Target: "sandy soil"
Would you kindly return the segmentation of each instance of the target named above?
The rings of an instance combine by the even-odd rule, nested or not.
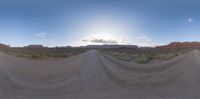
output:
[[[0,98],[3,99],[200,99],[200,56],[200,52],[196,50],[184,55],[178,57],[172,60],[160,63],[148,64],[127,63],[112,58],[107,55],[101,53],[96,50],[92,50],[63,60],[55,61],[40,62],[34,61],[34,62],[7,55],[0,53]]]

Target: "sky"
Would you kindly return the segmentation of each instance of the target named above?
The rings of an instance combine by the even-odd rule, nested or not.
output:
[[[134,45],[143,46],[154,46],[167,44],[174,41],[200,41],[200,0],[0,0],[0,43],[8,44],[12,46],[25,46],[31,44],[40,44],[51,47],[58,46],[80,46],[91,45],[114,44]]]

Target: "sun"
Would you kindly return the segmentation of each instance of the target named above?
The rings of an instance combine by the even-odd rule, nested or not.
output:
[[[119,29],[121,29],[118,25],[108,21],[109,22],[100,22],[96,21],[95,23],[91,24],[89,28],[88,29],[88,35],[89,35],[94,38],[104,39],[106,40],[113,39],[117,39],[115,40],[119,39],[119,35],[123,32],[120,31],[123,31]]]
[[[87,18],[83,23],[82,21],[81,29],[78,29],[83,36],[81,37],[80,42],[83,40],[86,41],[90,41],[95,39],[97,40],[112,41],[121,42],[128,38],[130,38],[125,34],[130,33],[130,29],[126,22],[124,20],[115,18],[117,16],[104,16],[98,15],[100,16],[91,17]],[[81,45],[86,45],[95,44],[93,41],[93,43],[89,42],[84,42],[84,44],[82,42]],[[131,29],[133,29],[132,27]]]

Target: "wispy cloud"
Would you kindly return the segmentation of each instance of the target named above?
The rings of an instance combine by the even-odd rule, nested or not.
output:
[[[187,22],[190,23],[195,22],[195,20],[191,17],[183,17],[182,19]]]
[[[45,38],[47,34],[44,32],[40,33],[35,34],[35,37],[42,39],[46,39]]]
[[[186,12],[184,17],[182,17],[183,20],[189,23],[195,22],[195,21],[189,14],[189,12]]]
[[[151,38],[145,35],[140,35],[136,37],[131,40],[124,39],[120,42],[123,44],[127,44],[130,45],[128,44],[132,45],[145,46],[156,46],[160,44],[155,43]]]
[[[154,46],[158,45],[158,44],[154,42],[151,38],[145,35],[140,35],[142,36],[138,36],[136,40],[136,43],[139,43],[140,46]]]
[[[113,39],[106,39],[100,38],[100,39],[98,38],[84,39],[80,42],[82,42],[86,44],[105,44],[110,45],[108,44],[112,45],[114,44],[131,45],[146,46],[155,46],[159,45],[152,40],[152,39],[145,35],[138,35],[140,36],[134,37],[130,40],[130,39],[115,40]]]
[[[86,40],[81,40],[84,42],[99,43],[100,44],[118,44],[118,41],[111,39],[107,40],[100,38],[102,39],[96,39]]]
[[[188,18],[188,22],[190,23],[195,21],[191,18]]]

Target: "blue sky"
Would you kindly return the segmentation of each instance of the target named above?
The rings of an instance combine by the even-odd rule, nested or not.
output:
[[[173,41],[200,41],[200,9],[200,0],[128,0],[0,0],[0,43],[10,44],[12,46],[23,46],[31,44],[42,44],[46,46],[68,46],[66,45],[78,46],[92,44],[132,44],[142,46],[153,46],[158,45],[167,44]]]

